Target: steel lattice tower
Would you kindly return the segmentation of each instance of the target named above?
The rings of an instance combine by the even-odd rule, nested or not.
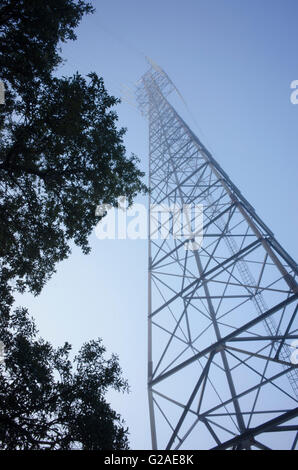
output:
[[[149,120],[149,168],[150,204],[202,204],[204,209],[204,239],[200,249],[185,250],[185,238],[154,239],[149,225],[149,243],[148,386],[152,444],[154,449],[256,449],[279,448],[295,449],[298,438],[298,374],[293,345],[298,337],[296,313],[298,308],[297,265],[276,240],[274,236],[202,143],[178,114],[167,98],[170,93],[177,90],[165,72],[150,61],[150,68],[139,81],[136,92],[138,104],[142,112]],[[151,226],[154,215],[150,213]],[[169,215],[170,224],[174,215]]]

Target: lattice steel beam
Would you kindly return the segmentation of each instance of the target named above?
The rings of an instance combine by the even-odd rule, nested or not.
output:
[[[158,231],[174,224],[175,214],[171,213],[161,222],[151,208],[149,228],[148,319],[148,388],[152,443],[153,448],[184,449],[225,448],[238,449],[295,448],[297,444],[297,431],[298,373],[293,354],[292,343],[298,338],[297,317],[297,264],[279,244],[271,232],[211,154],[178,114],[168,99],[168,94],[178,91],[165,72],[151,61],[150,68],[142,77],[137,86],[136,95],[140,110],[149,119],[149,163],[150,207],[165,204],[169,206],[193,204],[203,206],[204,226],[204,238],[201,248],[196,245],[196,234],[161,239],[155,237]],[[187,227],[194,225],[194,218],[191,214],[186,222]]]

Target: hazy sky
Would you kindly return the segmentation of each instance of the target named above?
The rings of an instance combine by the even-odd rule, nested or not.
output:
[[[95,15],[86,17],[77,31],[78,40],[63,47],[63,57],[67,60],[60,72],[66,75],[78,71],[84,74],[94,70],[103,77],[109,91],[119,97],[122,83],[131,88],[147,68],[144,55],[149,56],[166,71],[187,102],[189,111],[182,105],[179,112],[212,153],[293,258],[297,258],[297,146],[298,106],[290,103],[291,81],[298,80],[297,39],[298,0],[149,0],[110,0],[92,2],[97,10]],[[36,299],[28,295],[18,299],[18,303],[29,307],[36,318],[41,334],[57,346],[68,340],[76,351],[83,342],[93,338],[102,337],[109,353],[114,352],[119,355],[124,374],[132,388],[129,396],[112,394],[110,398],[114,408],[121,413],[130,429],[131,448],[150,448],[150,438],[146,389],[147,357],[146,315],[147,311],[147,242],[142,240],[134,241],[111,240],[99,241],[93,233],[90,240],[92,253],[85,257],[74,247],[71,259],[59,264],[56,274]],[[136,153],[141,159],[141,167],[147,172],[148,158],[148,138],[147,123],[133,106],[124,102],[118,106],[119,124],[128,128],[125,140],[128,153]]]

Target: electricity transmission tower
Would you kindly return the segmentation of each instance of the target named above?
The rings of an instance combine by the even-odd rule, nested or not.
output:
[[[257,449],[278,448],[295,449],[298,438],[298,383],[297,358],[298,334],[296,314],[298,306],[297,265],[276,240],[272,233],[203,144],[178,114],[167,98],[171,92],[179,92],[163,70],[150,60],[150,68],[138,82],[136,95],[139,107],[149,121],[149,154],[150,204],[182,205],[187,204],[203,205],[204,224],[203,243],[199,249],[195,243],[195,232],[187,237],[160,239],[154,238],[151,227],[149,243],[148,386],[152,444],[154,449]],[[173,213],[169,213],[168,220],[154,221],[160,226],[173,222]],[[185,242],[189,242],[192,249],[186,249]],[[149,226],[155,216],[151,213]]]

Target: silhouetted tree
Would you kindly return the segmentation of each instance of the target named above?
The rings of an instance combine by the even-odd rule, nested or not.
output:
[[[100,218],[95,215],[96,206],[104,202],[116,206],[118,197],[124,195],[131,202],[137,193],[146,189],[141,180],[143,175],[137,166],[138,160],[134,155],[127,157],[123,142],[124,129],[117,129],[117,116],[113,107],[120,101],[108,94],[102,79],[92,72],[85,77],[77,73],[70,77],[58,77],[58,67],[61,63],[60,46],[64,41],[76,39],[74,30],[84,15],[93,12],[92,5],[82,0],[0,0],[0,78],[5,84],[5,104],[0,106],[0,338],[5,346],[5,364],[0,365],[0,449],[124,449],[128,447],[127,432],[119,415],[110,407],[105,398],[108,388],[127,391],[127,383],[122,377],[117,357],[104,358],[105,349],[101,341],[91,341],[83,346],[74,361],[70,360],[70,344],[55,349],[47,342],[37,337],[36,329],[26,310],[20,308],[11,313],[14,292],[28,290],[37,295],[55,270],[56,263],[69,256],[71,241],[81,247],[84,253],[89,253],[88,236]]]
[[[85,254],[89,252],[88,237],[99,219],[95,214],[96,206],[102,202],[117,205],[117,198],[124,194],[131,203],[137,193],[146,189],[141,180],[143,174],[137,167],[138,160],[134,155],[127,157],[123,142],[124,129],[116,128],[117,115],[112,107],[120,101],[107,93],[102,80],[94,72],[83,78],[78,72],[74,76],[58,78],[54,74],[62,59],[59,54],[59,43],[75,37],[74,30],[84,14],[92,12],[92,7],[86,1],[58,0],[5,0],[0,2],[0,73],[6,89],[6,103],[0,106],[0,280],[9,295],[12,288],[22,291],[27,288],[36,295],[55,270],[55,264],[69,256],[71,240],[82,249]]]
[[[63,347],[55,349],[47,342],[37,337],[36,326],[25,309],[19,309],[8,318],[0,317],[0,336],[5,348],[5,363],[0,365],[0,449],[20,450],[47,449],[55,450],[76,449],[100,450],[105,449],[123,450],[128,448],[127,430],[119,415],[114,412],[104,396],[110,388],[120,391],[127,391],[127,382],[123,379],[117,356],[112,355],[110,359],[105,359],[105,349],[101,340],[86,342],[72,363],[69,358],[71,347],[67,342]]]

